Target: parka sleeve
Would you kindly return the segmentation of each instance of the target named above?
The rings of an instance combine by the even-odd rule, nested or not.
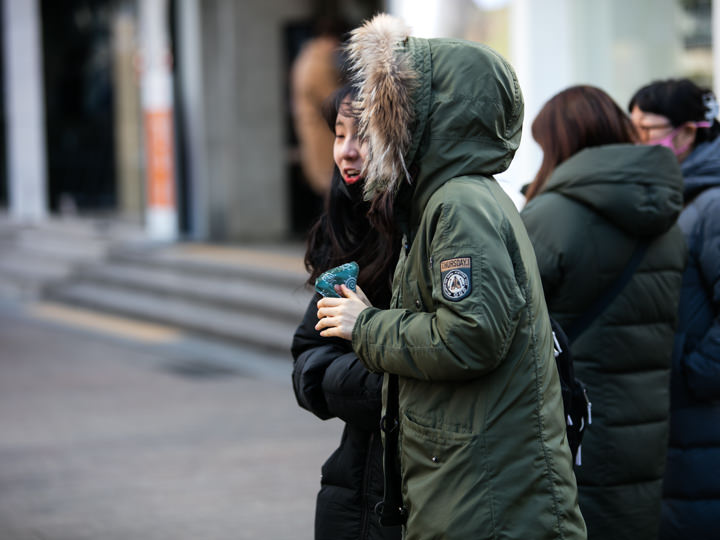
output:
[[[346,422],[360,428],[370,430],[377,429],[380,417],[382,376],[369,372],[358,359],[345,340],[321,337],[314,327],[317,322],[317,302],[320,295],[316,295],[309,304],[302,322],[295,333],[291,348],[294,361],[292,379],[294,392],[299,405],[322,419],[337,417]]]
[[[441,204],[436,217],[425,220],[425,244],[431,247],[429,255],[432,305],[425,305],[421,311],[402,309],[383,310],[368,308],[361,313],[353,329],[353,348],[369,369],[422,380],[457,381],[479,377],[493,370],[504,360],[518,325],[522,310],[526,303],[524,293],[518,280],[523,283],[524,267],[512,229],[500,209],[492,205],[482,205],[456,200],[451,204]],[[470,259],[470,280],[468,293],[456,300],[451,300],[443,292],[441,262]],[[413,276],[405,276],[410,292],[412,288]],[[418,289],[416,304],[421,303],[419,297],[428,296]]]
[[[691,390],[699,399],[708,400],[715,400],[720,399],[720,199],[716,199],[714,204],[708,206],[703,214],[704,218],[701,230],[702,245],[698,254],[699,267],[707,292],[711,297],[714,316],[712,323],[694,351],[685,357],[684,364],[684,370],[687,383]]]

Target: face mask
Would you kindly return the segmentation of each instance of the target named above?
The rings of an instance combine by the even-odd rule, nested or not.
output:
[[[672,130],[669,134],[662,138],[650,141],[648,141],[648,144],[662,146],[668,148],[673,152],[675,156],[680,156],[689,150],[692,145],[692,141],[679,148],[674,147],[673,138],[684,125],[684,124]],[[689,122],[689,124],[693,125],[697,128],[708,128],[711,126],[710,122],[704,121],[699,122]]]

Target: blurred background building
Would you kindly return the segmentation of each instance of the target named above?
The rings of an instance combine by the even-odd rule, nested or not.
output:
[[[541,156],[529,133],[529,124],[544,102],[560,89],[584,82],[605,88],[623,108],[636,88],[654,79],[685,75],[718,91],[720,66],[720,0],[274,0],[2,0],[0,54],[3,59],[0,117],[0,203],[12,220],[35,222],[53,215],[99,216],[144,225],[150,238],[161,240],[193,239],[217,242],[285,241],[302,238],[322,205],[324,162],[307,165],[303,156],[330,154],[330,139],[324,138],[317,149],[304,147],[301,127],[312,122],[304,118],[302,99],[318,102],[333,86],[333,70],[339,61],[321,43],[326,39],[382,10],[401,15],[421,37],[454,36],[485,42],[509,58],[517,70],[526,101],[526,134],[513,166],[499,178],[508,192],[519,201],[518,188],[532,178]],[[314,42],[314,61],[329,64],[305,77],[318,88],[304,90],[296,71]]]

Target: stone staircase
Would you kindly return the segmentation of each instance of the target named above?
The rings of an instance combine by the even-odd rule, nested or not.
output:
[[[200,335],[285,352],[289,350],[292,336],[304,313],[312,294],[303,284],[306,274],[302,267],[300,255],[265,250],[215,247],[190,244],[176,244],[162,248],[146,249],[128,246],[112,250],[103,262],[79,266],[69,278],[48,288],[45,297],[55,301],[172,325]]]
[[[78,265],[102,260],[112,244],[120,242],[133,242],[143,237],[138,227],[101,220],[53,219],[37,224],[24,224],[15,222],[0,214],[0,297],[6,300],[25,301],[41,298],[47,285],[67,278]]]
[[[36,299],[170,325],[194,335],[284,353],[288,352],[293,334],[304,313],[312,293],[304,284],[306,273],[302,264],[303,247],[299,245],[235,247],[192,243],[152,244],[137,236],[107,230],[100,233],[88,222],[74,226],[47,225],[39,228],[0,227],[0,243],[5,250],[0,265],[0,294],[26,300]]]

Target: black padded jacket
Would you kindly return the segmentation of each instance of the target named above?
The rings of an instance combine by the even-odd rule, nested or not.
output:
[[[382,375],[370,373],[358,359],[348,341],[335,338],[322,338],[314,328],[317,320],[317,296],[311,300],[303,319],[294,336],[291,350],[294,359],[293,388],[299,405],[322,419],[337,417],[345,423],[340,445],[322,466],[321,486],[317,499],[315,523],[315,540],[399,539],[401,535],[400,527],[381,527],[374,511],[375,505],[382,500],[383,491],[382,443],[379,430]]]

